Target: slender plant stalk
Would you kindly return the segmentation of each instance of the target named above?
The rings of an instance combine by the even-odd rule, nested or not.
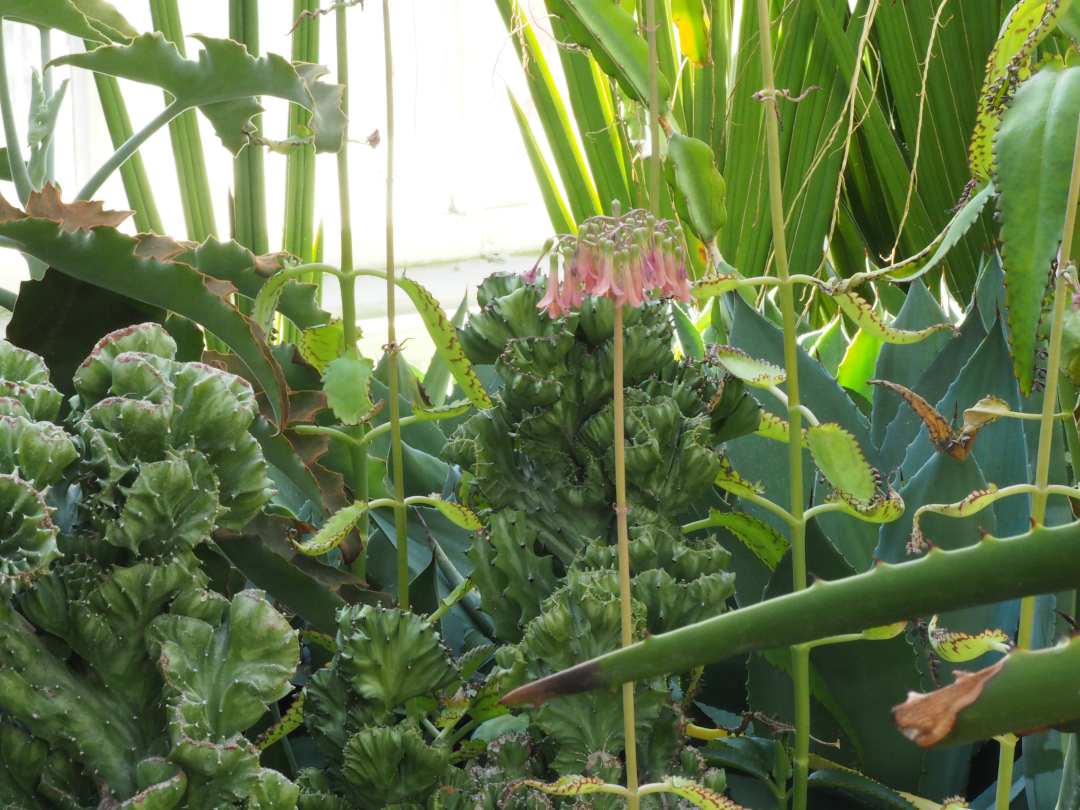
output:
[[[174,119],[169,124],[188,238],[200,242],[212,235],[217,236],[216,223],[196,111],[190,108]],[[167,40],[176,46],[181,56],[186,58],[186,49],[177,0],[150,0],[150,8],[154,29],[162,33]],[[171,104],[173,99],[166,93],[166,104]]]
[[[104,162],[76,195],[76,199],[83,200],[89,199],[96,193],[111,174],[126,163],[150,137],[180,114],[183,110],[179,102],[173,101],[157,116],[120,146],[109,159]]]
[[[140,232],[165,233],[141,154],[136,153],[119,168],[129,205],[135,211],[134,220],[136,229]],[[94,72],[94,78],[104,116],[114,150],[121,148],[134,134],[117,78]],[[98,44],[87,42],[88,49]]]
[[[265,195],[264,150],[256,146],[249,146],[242,149],[233,162],[234,172],[235,239],[258,256],[269,252]],[[251,56],[258,57],[260,51],[258,5],[257,0],[230,0],[230,38],[244,44]],[[256,132],[261,131],[262,117],[261,113],[251,119]]]
[[[386,196],[386,278],[388,342],[387,346],[389,386],[389,420],[391,427],[391,449],[394,472],[394,488],[398,575],[398,603],[405,608],[409,606],[408,542],[404,494],[397,364],[400,349],[396,340],[395,307],[395,271],[393,206],[394,132],[393,69],[389,0],[383,0],[383,16],[387,121],[386,126],[387,177]],[[339,16],[345,10],[339,7]]]
[[[315,238],[314,209],[315,187],[315,159],[314,146],[309,144],[298,148],[287,157],[286,201],[283,249],[307,262],[312,262]],[[304,12],[313,12],[319,10],[320,0],[294,0],[291,19],[299,22],[292,34],[292,60],[313,63],[318,62],[320,49],[320,14],[299,19]],[[288,135],[293,136],[310,123],[311,113],[294,103],[290,108]],[[299,343],[301,336],[292,324],[283,322],[281,332],[283,342]],[[321,283],[321,273],[314,272],[301,281]],[[337,81],[343,84],[347,83],[347,75]],[[351,293],[346,299],[352,301]]]
[[[764,112],[766,121],[770,203],[783,330],[789,429],[791,436],[800,436],[802,416],[799,406],[798,362],[794,293],[789,272],[785,233],[778,124],[775,112],[776,95],[768,0],[758,0],[760,48],[763,79]],[[810,712],[809,667],[810,647],[798,645],[792,648],[792,677],[794,685],[795,721],[795,743],[792,767],[793,779],[793,810],[806,810],[809,767]],[[793,569],[793,587],[796,592],[806,588],[805,518],[802,473],[802,450],[800,442],[792,440],[789,444],[790,510],[793,520],[791,527],[791,542]]]
[[[7,146],[10,171],[21,203],[25,206],[33,186],[19,146],[20,142],[16,125],[8,81],[2,21],[0,21],[0,113],[2,113],[3,127]]]
[[[52,71],[45,71],[45,67],[51,60],[51,30],[47,27],[39,27],[39,43],[42,71],[42,88],[46,99],[52,99],[54,85]],[[45,164],[45,182],[55,182],[55,145],[51,137],[46,145]]]

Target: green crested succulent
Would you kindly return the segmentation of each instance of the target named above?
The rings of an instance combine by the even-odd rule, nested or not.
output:
[[[619,647],[621,626],[614,507],[613,308],[609,300],[587,298],[578,312],[552,319],[538,311],[541,290],[517,277],[496,274],[477,291],[482,310],[460,332],[461,345],[473,363],[492,365],[501,382],[491,408],[474,415],[450,438],[446,455],[468,473],[472,499],[485,524],[469,552],[482,609],[492,617],[498,637],[517,644],[499,649],[489,681],[504,689],[568,667]],[[670,317],[663,301],[625,310],[625,446],[634,622],[637,634],[658,633],[722,612],[734,591],[734,575],[724,571],[730,557],[713,536],[684,537],[675,519],[710,492],[722,465],[721,443],[757,429],[761,411],[739,381],[714,365],[675,355]],[[457,806],[445,796],[469,796],[470,806],[495,806],[495,799],[512,780],[579,774],[617,782],[623,777],[624,735],[621,696],[597,692],[553,702],[522,715],[526,727],[506,749],[530,751],[519,766],[509,767],[495,744],[489,745],[466,784],[445,783],[457,793],[436,793],[439,806]],[[700,777],[705,768],[695,749],[685,746],[685,716],[662,678],[639,685],[635,700],[641,778]],[[573,802],[520,791],[510,801],[523,805]],[[592,796],[594,806],[615,807],[622,799]]]
[[[11,395],[0,400],[0,497],[5,503],[0,562],[0,805],[25,810],[61,808],[293,808],[299,789],[279,773],[260,767],[258,749],[243,736],[273,703],[286,695],[300,658],[295,631],[258,591],[242,591],[228,598],[212,590],[193,548],[209,539],[215,526],[240,527],[256,514],[272,494],[261,451],[247,430],[255,415],[254,394],[246,381],[201,364],[174,361],[175,344],[159,325],[147,324],[115,332],[103,339],[78,370],[66,430],[52,423],[62,404],[39,357],[0,342],[0,383]]]

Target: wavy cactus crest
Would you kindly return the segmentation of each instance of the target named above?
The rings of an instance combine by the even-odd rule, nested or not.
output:
[[[157,324],[147,324],[115,332],[102,340],[76,373],[70,424],[78,437],[51,423],[62,403],[40,358],[0,342],[0,384],[11,395],[0,399],[0,618],[0,805],[28,810],[59,808],[294,808],[299,789],[278,773],[261,768],[257,749],[242,735],[288,690],[300,656],[296,633],[258,592],[244,591],[228,598],[211,590],[193,549],[217,526],[242,527],[269,499],[271,492],[260,448],[247,430],[255,414],[253,391],[243,380],[202,365],[174,361],[175,343]],[[46,504],[56,507],[56,526]]]

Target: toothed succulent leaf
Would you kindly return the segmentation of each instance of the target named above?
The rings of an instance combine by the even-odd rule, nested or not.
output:
[[[0,600],[7,600],[45,570],[59,554],[56,543],[57,531],[51,520],[48,509],[40,493],[25,481],[12,475],[0,475]]]
[[[382,726],[364,730],[350,738],[345,748],[342,774],[356,789],[352,794],[360,810],[381,810],[389,805],[404,803],[427,794],[440,779],[448,764],[444,749],[436,748],[426,743],[417,729],[408,723],[394,726]]]

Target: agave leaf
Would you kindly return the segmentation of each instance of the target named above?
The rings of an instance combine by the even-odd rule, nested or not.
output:
[[[310,126],[315,132],[316,151],[336,152],[341,148],[346,120],[341,108],[342,87],[316,81],[328,71],[316,65],[290,64],[280,56],[252,57],[245,46],[231,40],[194,36],[203,46],[197,61],[184,59],[175,46],[160,33],[144,33],[127,45],[106,45],[85,53],[66,55],[53,60],[45,67],[68,65],[160,87],[170,94],[182,108],[199,107],[211,122],[224,145],[235,155],[248,143],[245,130],[253,116],[263,110],[256,100],[261,95],[277,97],[296,104],[312,112]]]
[[[871,801],[874,807],[896,810],[920,810],[900,793],[856,771],[829,763],[829,767],[816,769],[809,777],[808,786],[814,789],[823,789],[850,795],[862,801]],[[817,763],[828,762],[817,757]]]
[[[717,346],[710,349],[710,358],[715,360],[734,376],[753,386],[767,388],[777,385],[786,379],[786,374],[783,369],[761,360],[757,360],[742,350],[732,346]]]
[[[574,40],[581,46],[589,49],[601,69],[616,80],[621,88],[633,99],[647,105],[649,98],[649,68],[648,45],[638,31],[638,25],[634,18],[618,4],[602,0],[546,0],[549,12],[562,18]],[[660,106],[657,114],[664,114],[670,105],[670,85],[662,72],[658,77]]]
[[[860,501],[871,501],[876,494],[875,472],[866,461],[858,444],[852,435],[835,423],[808,426],[806,430],[806,440],[815,464],[828,481],[841,493]]]
[[[536,141],[529,123],[512,92],[508,88],[507,92],[534,175],[537,180],[545,207],[554,232],[561,234],[572,234],[577,232],[575,221],[555,182],[550,169]]]
[[[1003,114],[994,142],[995,178],[1000,192],[1001,234],[1008,311],[1009,337],[1015,372],[1023,392],[1030,393],[1034,379],[1035,345],[1051,268],[1063,236],[1069,183],[1076,137],[1076,122],[1080,109],[1080,68],[1068,68],[1059,60],[1050,60],[1018,88]]]

